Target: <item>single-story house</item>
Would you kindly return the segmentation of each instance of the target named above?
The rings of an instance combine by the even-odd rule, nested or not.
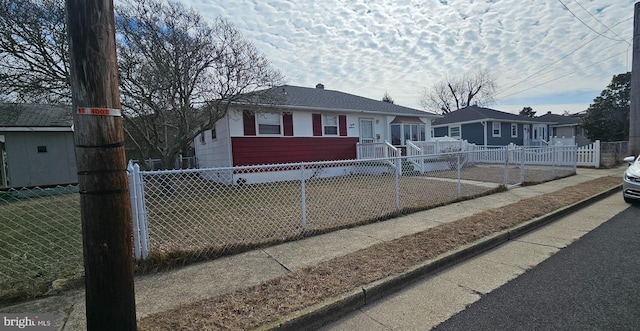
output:
[[[548,126],[555,123],[529,117],[476,106],[470,106],[445,114],[443,118],[437,119],[432,123],[434,137],[442,137],[447,136],[452,138],[465,140],[476,145],[495,146],[505,146],[512,143],[518,145],[528,146],[537,141],[547,141],[549,137]]]
[[[78,183],[73,134],[73,124],[71,107],[63,106],[26,104],[0,104],[0,187],[26,187]]]
[[[371,144],[388,142],[398,147],[402,147],[406,140],[426,141],[430,139],[431,121],[442,116],[436,114],[324,88],[321,83],[314,88],[286,85],[272,88],[268,90],[271,96],[276,95],[275,102],[254,111],[249,104],[236,103],[231,106],[226,116],[215,123],[214,128],[196,137],[194,144],[199,168],[320,161],[357,159],[357,143],[366,143]]]
[[[569,115],[564,115],[552,114],[550,111],[545,114],[535,118],[538,120],[545,123],[554,123],[549,125],[548,131],[551,137],[564,138],[572,138],[575,144],[582,146],[592,143],[592,141],[586,136],[584,131],[581,126],[581,121],[585,114],[585,112],[581,112]]]

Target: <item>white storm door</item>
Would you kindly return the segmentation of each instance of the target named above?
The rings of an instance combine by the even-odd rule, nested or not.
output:
[[[371,143],[375,142],[374,136],[373,121],[372,119],[360,119],[360,143]]]

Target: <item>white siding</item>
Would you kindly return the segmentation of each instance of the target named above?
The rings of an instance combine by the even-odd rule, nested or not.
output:
[[[206,131],[195,139],[194,144],[199,168],[224,167],[228,167],[232,165],[230,152],[231,146],[229,131],[229,121],[227,117],[215,122],[216,134],[216,139],[212,141],[211,130]],[[203,143],[202,136],[204,134],[204,141]]]

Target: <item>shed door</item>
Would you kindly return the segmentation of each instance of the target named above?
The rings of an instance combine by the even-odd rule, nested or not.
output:
[[[372,143],[374,142],[374,138],[373,121],[372,119],[360,119],[360,143]]]

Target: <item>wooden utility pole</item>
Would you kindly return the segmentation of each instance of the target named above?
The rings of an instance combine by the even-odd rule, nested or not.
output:
[[[634,9],[633,47],[632,60],[631,87],[631,102],[629,126],[629,154],[637,157],[640,153],[640,2],[636,2]]]
[[[66,0],[70,54],[71,84],[74,114],[74,135],[80,194],[85,275],[87,329],[91,331],[98,330],[117,330],[121,331],[136,330],[135,302],[133,277],[131,209],[130,209],[124,145],[123,123],[120,111],[115,36],[113,0]]]

